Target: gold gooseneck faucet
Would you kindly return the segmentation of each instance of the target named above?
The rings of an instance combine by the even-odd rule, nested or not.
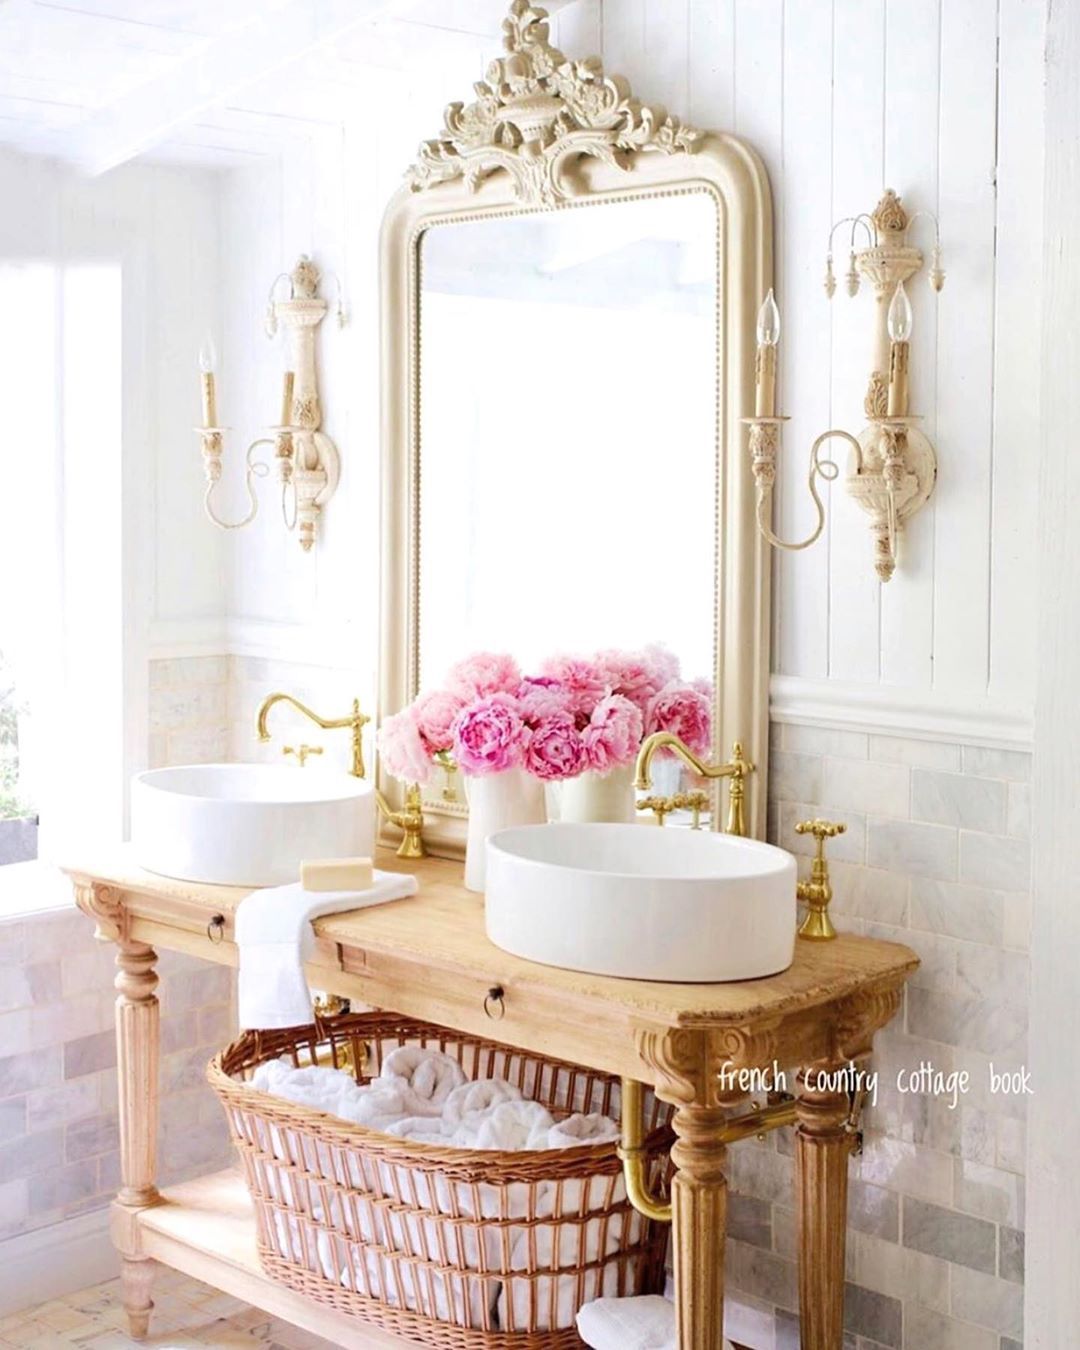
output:
[[[367,777],[363,754],[362,731],[371,718],[361,712],[359,700],[353,699],[351,715],[343,718],[329,719],[322,717],[292,695],[282,692],[276,692],[269,695],[260,706],[257,716],[257,731],[260,742],[269,742],[268,715],[272,707],[279,702],[287,703],[323,730],[350,729],[352,741],[352,762],[350,771],[353,776],[362,779]],[[375,788],[375,800],[379,811],[388,822],[402,830],[403,836],[396,855],[408,859],[417,859],[426,856],[422,837],[423,815],[421,793],[415,784],[407,788],[404,807],[399,811],[394,811],[381,791]],[[286,746],[285,753],[289,753],[291,748]]]
[[[708,764],[702,761],[682,740],[671,732],[662,731],[651,734],[643,743],[637,758],[634,787],[643,792],[652,787],[651,766],[655,754],[662,749],[670,749],[698,775],[710,779],[730,778],[729,805],[726,833],[743,836],[747,835],[745,812],[745,778],[756,767],[745,758],[741,741],[734,742],[731,761],[723,764]]]

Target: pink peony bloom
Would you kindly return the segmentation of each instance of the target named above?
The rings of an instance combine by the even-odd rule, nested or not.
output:
[[[640,709],[628,698],[619,694],[612,694],[596,706],[582,736],[588,761],[588,767],[597,773],[603,775],[634,760],[641,742],[643,733],[643,718]]]
[[[571,711],[570,702],[566,692],[558,681],[551,678],[541,677],[527,677],[518,688],[517,697],[522,718],[529,726],[534,725],[544,718]]]
[[[715,695],[715,688],[714,683],[711,679],[704,677],[700,677],[690,681],[690,687],[702,694],[712,702]]]
[[[575,777],[589,766],[582,735],[578,730],[573,715],[564,711],[542,719],[528,733],[525,746],[524,765],[528,772],[541,780],[550,781]]]
[[[710,749],[712,736],[712,702],[705,695],[685,684],[673,683],[663,689],[650,703],[646,719],[646,730],[649,735],[657,731],[668,731],[679,737],[692,751],[701,756]]]
[[[460,770],[467,774],[480,775],[504,771],[521,764],[526,727],[520,715],[516,700],[507,693],[497,692],[466,705],[453,724],[454,757]]]
[[[514,694],[522,680],[520,668],[511,656],[497,653],[479,652],[456,663],[451,669],[446,682],[448,690],[467,701],[497,693]]]
[[[413,709],[409,707],[383,721],[378,734],[378,749],[387,770],[392,776],[406,783],[428,783],[432,773],[432,763],[416,720]]]
[[[411,706],[421,736],[431,755],[449,749],[453,741],[453,723],[465,705],[464,700],[454,693],[446,690],[432,690],[419,696]]]
[[[610,692],[621,695],[631,700],[643,715],[652,699],[669,680],[661,676],[652,660],[643,652],[630,652],[615,650],[606,650],[597,654],[597,662]]]
[[[571,711],[580,718],[587,719],[597,704],[609,691],[605,675],[595,661],[573,656],[557,656],[546,660],[541,667],[542,675],[556,680],[562,688],[568,700]]]

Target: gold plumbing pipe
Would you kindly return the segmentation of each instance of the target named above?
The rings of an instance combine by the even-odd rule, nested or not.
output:
[[[625,1076],[621,1081],[621,1140],[617,1152],[622,1162],[624,1182],[628,1198],[634,1209],[650,1220],[669,1224],[672,1219],[672,1203],[659,1201],[649,1192],[647,1175],[648,1155],[643,1151],[646,1134],[644,1124],[644,1102],[645,1084]]]
[[[659,1201],[649,1190],[647,1172],[648,1158],[645,1152],[644,1101],[645,1085],[637,1080],[623,1077],[621,1081],[621,1139],[617,1152],[622,1162],[624,1182],[628,1198],[633,1207],[647,1219],[665,1223],[672,1221],[672,1203]],[[786,1099],[763,1107],[755,1107],[740,1115],[728,1119],[718,1131],[718,1141],[726,1145],[754,1136],[761,1136],[774,1129],[794,1124],[797,1118],[795,1099]]]

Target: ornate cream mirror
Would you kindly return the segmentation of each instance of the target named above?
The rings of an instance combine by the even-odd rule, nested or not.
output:
[[[748,784],[749,829],[760,835],[765,827],[769,564],[754,519],[754,484],[740,419],[753,409],[754,317],[771,281],[771,208],[765,171],[751,149],[730,136],[698,133],[657,107],[638,103],[620,77],[604,75],[598,60],[572,61],[550,45],[545,12],[516,0],[504,25],[506,56],[492,64],[473,104],[451,104],[441,136],[426,143],[385,215],[382,243],[383,463],[383,562],[380,718],[396,711],[443,676],[451,662],[479,647],[513,651],[525,664],[551,652],[663,642],[679,655],[685,672],[715,677],[714,750],[740,740],[757,770]],[[425,788],[426,838],[434,852],[461,852],[467,808],[454,777]],[[403,788],[380,773],[387,796],[400,804]]]

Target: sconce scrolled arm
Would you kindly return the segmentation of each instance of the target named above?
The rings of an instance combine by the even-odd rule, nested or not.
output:
[[[259,438],[252,442],[246,453],[245,487],[248,495],[249,507],[247,514],[237,521],[226,521],[216,513],[211,500],[214,490],[221,478],[222,437],[220,431],[214,431],[209,434],[204,433],[204,454],[207,482],[204,498],[204,509],[209,519],[220,528],[230,530],[242,528],[250,523],[257,514],[259,505],[254,486],[253,479],[268,477],[270,466],[263,461],[253,459],[259,446],[268,445],[273,446],[275,441],[268,438]]]
[[[817,512],[817,524],[807,537],[799,541],[783,541],[771,529],[772,500],[780,433],[781,419],[749,419],[752,468],[757,488],[757,522],[760,532],[770,545],[789,551],[801,551],[813,545],[821,535],[825,525],[826,513],[816,480],[835,481],[839,475],[839,467],[833,460],[821,457],[821,448],[830,438],[838,438],[847,442],[854,452],[858,469],[862,469],[862,451],[858,441],[850,434],[840,429],[831,429],[818,436],[811,446],[808,475],[808,488]]]

